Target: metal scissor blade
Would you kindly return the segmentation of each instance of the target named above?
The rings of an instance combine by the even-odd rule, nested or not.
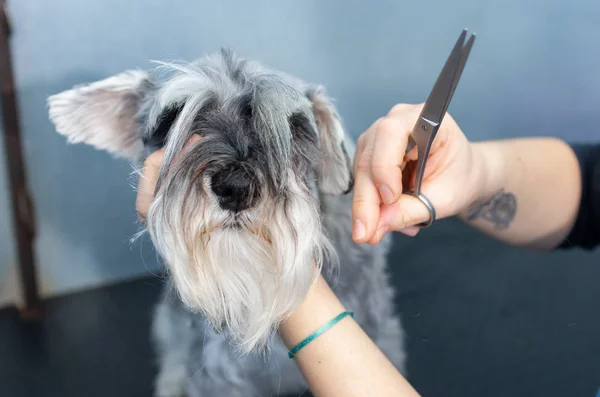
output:
[[[427,100],[422,112],[421,116],[435,123],[441,123],[441,122],[450,102],[454,90],[456,86],[455,84],[458,80],[470,51],[472,44],[472,37],[469,41],[466,53],[464,52],[467,29],[464,29],[461,33],[444,66]]]
[[[462,49],[461,58],[456,70],[455,75],[451,89],[448,95],[447,103],[442,113],[442,118],[446,113],[449,105],[462,74],[464,68],[472,47],[474,43],[476,36],[475,34],[472,34]]]
[[[464,29],[457,40],[425,104],[420,116],[438,125],[442,122],[461,76],[475,39],[475,35],[473,33],[465,45],[465,40],[468,29]],[[416,146],[416,141],[411,135],[407,147],[406,154]]]
[[[416,142],[412,136],[410,134],[409,136],[409,141],[407,145],[407,147],[405,153],[407,154],[416,146]]]

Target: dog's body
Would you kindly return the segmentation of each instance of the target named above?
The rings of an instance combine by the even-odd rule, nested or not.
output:
[[[306,297],[318,267],[347,309],[355,313],[355,319],[400,371],[405,372],[404,335],[399,317],[393,313],[393,292],[387,280],[388,236],[377,246],[355,244],[352,239],[351,195],[353,146],[342,128],[335,109],[321,89],[225,52],[186,66],[169,65],[178,73],[160,84],[143,71],[127,72],[50,97],[50,116],[58,131],[72,142],[83,142],[139,163],[151,152],[163,147],[166,154],[147,221],[147,231],[170,272],[165,295],[156,309],[152,333],[160,362],[155,394],[162,397],[191,396],[265,396],[302,392],[307,387],[294,361],[289,359],[284,344],[275,336],[278,323]],[[199,142],[187,148],[186,143],[193,134],[201,135]]]
[[[157,385],[158,396],[163,397],[183,396],[185,391],[189,397],[220,396],[236,397],[251,396],[299,395],[307,386],[294,361],[289,359],[286,348],[279,339],[274,340],[271,353],[266,357],[255,355],[241,358],[236,355],[223,336],[215,333],[201,314],[194,314],[187,310],[175,294],[167,292],[167,297],[158,304],[154,320],[153,337],[159,353],[160,370]],[[323,196],[323,226],[331,239],[340,258],[340,268],[337,274],[324,269],[324,275],[345,307],[355,313],[355,318],[359,324],[400,371],[406,374],[404,336],[399,317],[394,313],[393,292],[388,283],[386,255],[388,251],[389,236],[377,246],[355,244],[351,237],[351,196]]]

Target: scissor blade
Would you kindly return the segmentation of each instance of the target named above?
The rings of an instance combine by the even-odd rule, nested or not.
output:
[[[449,105],[462,74],[464,68],[468,58],[476,37],[476,35],[472,34],[465,45],[462,49],[461,58],[456,70],[451,90],[449,92],[447,101],[441,117],[443,118],[448,109]]]
[[[420,116],[434,123],[440,124],[447,111],[448,107],[461,76],[475,39],[475,35],[473,33],[465,45],[465,40],[468,29],[464,29],[461,33],[444,66],[425,104]],[[406,150],[406,154],[417,145],[415,140],[411,133]]]
[[[441,72],[426,102],[423,110],[421,116],[435,123],[440,123],[448,106],[453,88],[457,71],[463,63],[463,47],[465,44],[467,29],[464,29],[460,35]]]
[[[406,150],[405,151],[406,154],[412,150],[416,145],[416,141],[414,139],[411,135],[409,135],[409,139]]]

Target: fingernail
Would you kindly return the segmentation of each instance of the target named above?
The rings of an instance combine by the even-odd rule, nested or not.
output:
[[[354,239],[358,240],[364,237],[366,233],[364,225],[360,220],[356,220],[354,224],[353,233]]]
[[[399,231],[402,233],[409,236],[413,237],[418,233],[419,229],[420,228],[414,227],[408,227],[401,230]]]
[[[390,188],[385,185],[381,185],[380,187],[379,185],[379,190],[382,197],[384,203],[388,205],[393,203],[393,194]]]

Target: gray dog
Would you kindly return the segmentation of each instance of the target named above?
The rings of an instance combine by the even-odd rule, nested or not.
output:
[[[386,257],[390,241],[387,237],[377,246],[354,244],[351,237],[352,171],[353,144],[347,137],[334,107],[321,86],[311,85],[224,50],[189,64],[163,63],[154,76],[142,71],[129,71],[51,96],[48,101],[50,119],[69,142],[82,142],[125,158],[139,166],[152,151],[165,147],[164,161],[145,226],[169,273],[164,299],[157,305],[152,332],[159,360],[156,395],[163,397],[188,396],[268,396],[303,392],[308,387],[276,332],[278,324],[303,300],[315,277],[315,268],[322,272],[346,308],[354,312],[356,320],[401,372],[405,373],[404,334],[400,319],[393,311],[393,291],[388,282]],[[201,136],[195,144],[185,146],[192,134]]]

